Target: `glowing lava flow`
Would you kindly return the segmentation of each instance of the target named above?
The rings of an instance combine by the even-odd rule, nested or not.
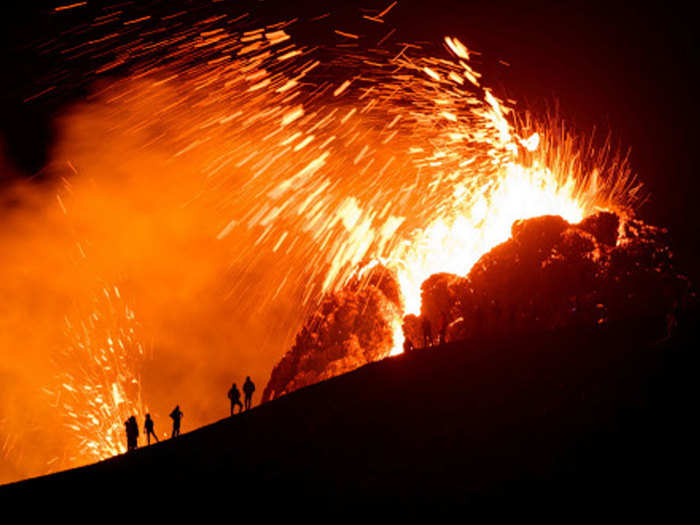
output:
[[[376,50],[345,52],[324,64],[311,57],[312,50],[295,47],[282,24],[240,33],[219,20],[173,36],[168,59],[142,60],[132,77],[110,83],[101,93],[94,114],[105,122],[111,148],[137,153],[123,156],[123,169],[152,177],[153,163],[146,169],[139,163],[149,150],[167,158],[166,167],[173,174],[167,184],[178,184],[194,173],[203,179],[195,199],[222,215],[203,224],[221,242],[231,246],[231,267],[240,268],[229,292],[244,313],[266,317],[280,297],[297,297],[303,306],[280,320],[279,332],[286,334],[286,347],[308,313],[328,294],[345,286],[366,261],[380,261],[397,274],[404,302],[403,314],[420,312],[420,284],[431,274],[445,271],[464,276],[479,257],[509,237],[513,221],[552,213],[574,223],[598,209],[619,208],[630,203],[634,195],[625,162],[608,156],[608,149],[593,150],[550,123],[541,124],[517,119],[511,106],[497,98],[470,64],[470,52],[458,39],[445,38],[451,58],[435,57],[407,45],[394,54]],[[393,321],[393,354],[401,350],[401,315]],[[337,80],[327,81],[329,67]],[[342,78],[342,71],[352,71],[351,78]]]
[[[224,14],[189,24],[176,22],[180,15],[124,20],[120,9],[93,23],[96,36],[85,30],[86,43],[60,51],[65,60],[97,57],[93,76],[126,71],[125,77],[102,84],[79,121],[82,143],[66,154],[82,173],[98,177],[112,169],[142,177],[149,201],[159,199],[163,187],[177,187],[196,179],[196,194],[186,196],[181,205],[204,209],[198,228],[227,248],[235,280],[226,284],[242,318],[229,321],[244,324],[253,316],[275,320],[276,351],[289,345],[305,318],[327,294],[342,288],[367,261],[379,261],[396,274],[403,297],[403,315],[420,311],[420,286],[428,276],[444,271],[464,276],[479,257],[509,237],[513,221],[552,213],[574,223],[597,210],[628,207],[635,197],[626,161],[611,157],[607,148],[594,150],[551,123],[537,123],[515,117],[512,105],[497,98],[472,65],[472,54],[457,38],[445,38],[447,53],[436,57],[414,45],[400,44],[398,48],[340,48],[342,53],[324,62],[313,57],[314,49],[296,46],[286,30],[292,21],[244,31],[236,29],[239,19]],[[129,327],[114,327],[98,312],[83,323],[69,325],[75,341],[71,358],[78,368],[61,386],[63,405],[86,456],[96,459],[123,451],[123,420],[132,413],[142,414],[134,356],[143,352]],[[392,323],[393,340],[386,352],[401,352],[401,314]],[[281,297],[293,298],[294,306],[277,313]],[[77,394],[93,396],[87,405],[76,406]],[[102,151],[113,163],[86,155]],[[336,31],[339,36],[355,40],[356,36]],[[171,289],[176,283],[163,283],[162,289]],[[90,161],[100,166],[91,174]]]
[[[474,263],[492,248],[509,239],[514,221],[545,215],[559,215],[572,224],[601,209],[622,210],[633,201],[635,192],[624,161],[609,158],[606,150],[595,155],[590,151],[575,149],[583,145],[564,132],[552,140],[556,129],[530,124],[519,129],[506,118],[512,110],[479,84],[480,75],[468,65],[469,54],[464,45],[456,39],[446,37],[445,42],[458,61],[452,62],[425,57],[399,59],[395,62],[410,74],[382,77],[375,90],[412,96],[405,104],[419,107],[421,112],[409,112],[401,121],[409,123],[411,135],[424,138],[423,145],[410,146],[408,150],[416,170],[430,181],[423,189],[433,198],[422,225],[405,234],[404,238],[387,240],[407,218],[393,215],[376,229],[367,226],[362,217],[372,217],[375,212],[352,207],[350,225],[346,224],[352,247],[334,259],[325,284],[335,282],[333,273],[348,264],[345,253],[357,250],[351,260],[356,263],[371,241],[387,248],[388,255],[379,257],[380,262],[395,272],[404,298],[405,314],[420,314],[421,285],[430,275],[443,272],[466,275]],[[402,116],[403,105],[392,100],[384,110],[395,115],[392,125]],[[392,355],[400,353],[403,336],[395,329]],[[608,177],[604,182],[599,176],[600,170],[606,170]],[[519,135],[529,128],[529,136]],[[471,84],[470,91],[462,87]]]
[[[285,319],[280,327],[290,341],[304,317],[324,295],[345,285],[363,260],[381,260],[399,274],[407,313],[418,312],[420,283],[430,274],[448,270],[464,276],[477,258],[508,237],[512,221],[544,214],[558,214],[573,222],[598,209],[629,204],[631,187],[626,164],[594,150],[553,125],[517,120],[511,104],[498,100],[472,65],[472,54],[458,39],[447,37],[444,42],[450,58],[431,56],[418,46],[400,43],[398,51],[372,48],[337,48],[337,55],[321,61],[314,58],[312,49],[296,46],[286,31],[291,22],[236,33],[225,15],[173,33],[166,25],[157,48],[146,43],[124,44],[134,61],[132,78],[110,83],[101,93],[113,130],[140,137],[144,150],[163,150],[170,156],[173,184],[178,184],[178,166],[199,171],[204,180],[196,199],[207,201],[221,213],[216,238],[232,246],[232,267],[271,269],[263,278],[238,278],[229,294],[241,302],[241,309],[263,315],[282,297],[302,297],[301,318]],[[102,39],[89,41],[96,55],[105,56]],[[97,75],[118,66],[110,63],[96,66]],[[153,49],[169,49],[164,56]],[[243,304],[254,295],[255,303]]]

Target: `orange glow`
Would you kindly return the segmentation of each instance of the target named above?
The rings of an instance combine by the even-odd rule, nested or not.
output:
[[[236,34],[225,19],[213,18],[169,37],[167,58],[151,58],[152,47],[132,50],[141,58],[126,77],[97,85],[89,103],[76,107],[62,120],[54,165],[72,167],[52,196],[41,201],[42,214],[16,221],[26,226],[21,240],[12,239],[16,259],[0,265],[10,276],[23,276],[28,263],[21,254],[26,246],[71,254],[62,259],[32,259],[34,286],[53,307],[41,320],[47,327],[66,317],[71,303],[89,317],[67,323],[70,344],[49,328],[32,347],[70,356],[51,392],[69,425],[60,440],[68,467],[124,451],[123,421],[133,413],[141,420],[147,404],[163,415],[179,401],[191,429],[226,415],[224,395],[232,374],[247,371],[261,384],[323,295],[347,284],[361,266],[381,262],[397,274],[405,306],[392,323],[393,343],[386,356],[402,352],[401,316],[420,312],[420,285],[429,275],[443,271],[465,276],[482,254],[509,238],[513,221],[553,213],[573,223],[599,209],[626,209],[636,195],[625,163],[572,137],[554,121],[533,122],[490,91],[469,61],[473,53],[456,38],[445,38],[447,53],[436,57],[412,45],[395,54],[356,50],[326,64],[313,58],[313,50],[295,46],[282,24]],[[35,319],[17,314],[0,345],[15,352]],[[29,285],[7,293],[18,304],[31,304]],[[95,283],[120,283],[106,288],[106,302],[94,305]],[[323,79],[327,65],[348,73],[331,84]],[[95,65],[95,74],[113,71],[124,59]],[[58,456],[48,445],[35,447],[35,455]],[[153,347],[152,364],[144,364],[143,350]],[[337,35],[355,42],[359,36],[335,29]],[[34,381],[55,379],[53,368]],[[131,30],[146,18],[123,21]],[[130,298],[128,308],[116,292]],[[104,374],[90,367],[100,363]]]
[[[141,422],[147,411],[141,398],[140,362],[146,357],[142,343],[138,339],[138,327],[134,313],[124,302],[117,287],[103,289],[102,294],[93,300],[93,312],[79,320],[77,325],[66,317],[66,334],[69,344],[56,361],[58,372],[55,390],[46,389],[53,401],[63,412],[65,419],[65,427],[70,430],[76,442],[69,449],[69,455],[63,459],[56,458],[59,462],[58,466],[69,467],[93,462],[126,452],[124,433],[124,421],[133,414]]]

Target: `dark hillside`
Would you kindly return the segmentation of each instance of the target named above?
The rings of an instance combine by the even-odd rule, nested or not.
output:
[[[300,390],[252,410],[160,444],[90,466],[1,487],[0,500],[16,495],[125,493],[134,498],[152,499],[162,491],[187,497],[215,494],[206,504],[214,507],[243,506],[247,503],[354,506],[362,503],[409,506],[433,503],[444,505],[498,501],[595,506],[612,503],[623,507],[628,503],[688,505],[691,488],[682,481],[690,451],[692,414],[690,399],[695,399],[695,372],[688,365],[695,338],[696,314],[680,321],[682,330],[671,342],[652,343],[664,334],[660,319],[641,319],[594,330],[570,329],[554,333],[450,344],[380,361],[336,378]]]

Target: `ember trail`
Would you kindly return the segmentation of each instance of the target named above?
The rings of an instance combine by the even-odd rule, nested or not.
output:
[[[128,273],[130,249],[118,249],[108,242],[122,224],[117,219],[100,232],[104,240],[79,239],[89,252],[81,263],[103,279],[105,259],[119,269],[104,280],[118,283],[120,292],[129,299],[129,320],[139,319],[139,341],[128,334],[129,358],[113,357],[120,350],[110,342],[93,350],[86,344],[70,355],[78,362],[94,360],[107,349],[115,371],[104,383],[67,372],[51,392],[70,391],[71,422],[65,431],[79,434],[78,443],[89,443],[89,458],[75,450],[65,454],[79,463],[119,452],[110,429],[122,426],[122,401],[109,408],[115,419],[100,426],[90,416],[94,407],[104,406],[104,384],[123,397],[137,390],[128,403],[140,412],[154,403],[143,392],[159,380],[155,374],[135,372],[142,359],[141,340],[153,341],[153,362],[159,362],[158,345],[172,340],[184,324],[197,324],[182,302],[157,303],[153,289],[170,290],[179,285],[158,269],[174,263],[189,284],[215,277],[237,317],[206,318],[207,332],[213,322],[252,326],[255,318],[276,319],[269,360],[278,361],[283,348],[291,348],[273,370],[264,400],[402,351],[405,338],[422,347],[421,325],[425,319],[448,341],[474,336],[485,320],[506,319],[514,331],[536,326],[547,329],[573,322],[603,323],[658,295],[664,305],[683,293],[685,281],[675,273],[664,232],[633,217],[640,193],[625,159],[572,135],[558,121],[515,112],[515,103],[501,100],[479,73],[474,54],[459,38],[446,37],[439,50],[386,40],[380,47],[340,31],[339,36],[361,44],[352,48],[314,49],[295,45],[287,22],[245,30],[236,16],[220,15],[183,27],[172,18],[123,20],[117,12],[105,24],[119,23],[119,32],[62,51],[67,62],[94,56],[94,95],[67,117],[58,157],[71,191],[60,192],[59,204],[70,220],[89,221],[104,211],[85,205],[95,180],[126,198],[116,217],[126,217],[152,206],[180,229],[172,237],[157,230],[138,230],[138,242],[157,245],[162,259],[152,259],[154,271]],[[167,262],[188,241],[197,249]],[[202,301],[201,289],[191,285],[185,298]],[[149,24],[148,38],[135,38],[140,24]],[[88,309],[97,289],[78,297]],[[192,361],[216,359],[197,348]],[[189,411],[195,425],[208,421]],[[95,328],[95,322],[70,325]]]

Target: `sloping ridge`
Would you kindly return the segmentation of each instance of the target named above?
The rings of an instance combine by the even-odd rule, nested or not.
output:
[[[664,334],[660,319],[639,319],[604,328],[590,329],[572,328],[553,333],[523,335],[453,343],[387,359],[293,393],[244,413],[161,443],[93,465],[0,487],[0,496],[53,494],[122,494],[152,498],[156,489],[163,494],[212,494],[211,503],[225,506],[253,501],[339,504],[373,503],[410,505],[426,503],[467,503],[487,498],[551,498],[553,492],[568,501],[620,501],[621,491],[636,499],[647,493],[682,501],[682,487],[673,484],[689,446],[687,402],[692,387],[685,359],[696,340],[693,320],[685,324],[694,327],[668,342],[652,343]],[[223,500],[213,494],[229,494]]]

